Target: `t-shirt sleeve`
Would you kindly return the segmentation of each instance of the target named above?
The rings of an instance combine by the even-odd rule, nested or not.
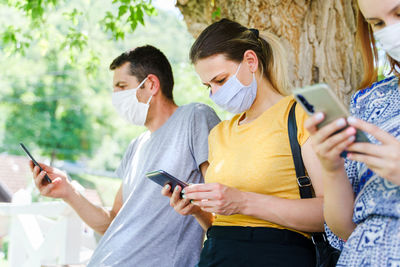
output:
[[[190,149],[197,166],[198,167],[203,163],[208,160],[208,139],[209,133],[220,121],[220,120],[214,111],[209,106],[202,104],[195,104],[193,111],[191,120],[190,137]]]
[[[304,124],[305,121],[308,117],[307,113],[304,110],[300,105],[296,105],[295,110],[296,119],[298,131],[297,134],[298,141],[300,146],[301,146],[306,142],[310,135],[308,131],[305,129]]]
[[[124,179],[126,175],[126,170],[128,166],[129,162],[131,162],[131,160],[134,148],[137,141],[137,139],[133,140],[135,141],[132,141],[126,150],[122,160],[119,166],[116,170],[115,172],[117,176],[121,179]]]

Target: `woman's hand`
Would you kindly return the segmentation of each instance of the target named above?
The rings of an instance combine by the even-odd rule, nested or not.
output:
[[[203,210],[212,213],[223,215],[229,215],[241,213],[244,207],[246,198],[244,196],[244,192],[237,189],[233,188],[217,183],[210,183],[208,184],[194,184],[189,186],[184,189],[184,197],[187,199],[191,199],[193,204],[197,205]]]
[[[375,137],[382,144],[359,143],[355,143],[348,147],[348,151],[353,152],[348,154],[349,159],[365,163],[370,169],[384,178],[400,186],[400,141],[388,133],[382,130],[378,127],[370,123],[357,119],[349,116],[348,121],[350,125]]]
[[[317,113],[317,114],[307,119],[304,125],[311,135],[312,146],[319,158],[324,169],[330,172],[335,172],[344,168],[344,160],[339,156],[347,147],[353,143],[355,139],[356,129],[352,127],[342,130],[347,124],[344,118],[339,119],[319,129],[317,127],[318,124],[324,120],[324,113]]]
[[[172,193],[171,190],[170,192],[171,186],[167,184],[167,185],[163,187],[162,192],[161,190],[162,195],[166,196],[170,198],[170,206],[174,208],[176,212],[177,212],[182,215],[194,215],[200,212],[201,210],[198,206],[194,205],[190,202],[190,199],[185,199],[180,196],[181,191],[181,187],[180,186],[176,186]]]

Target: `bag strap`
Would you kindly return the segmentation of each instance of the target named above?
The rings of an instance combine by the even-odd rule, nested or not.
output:
[[[298,142],[297,137],[297,124],[295,114],[296,101],[292,106],[289,113],[288,122],[288,131],[290,144],[292,153],[292,157],[294,162],[297,180],[299,188],[301,198],[313,198],[312,190],[312,186],[310,178],[306,174],[304,165],[301,153],[301,148]]]
[[[295,114],[295,108],[297,103],[295,102],[292,106],[289,113],[288,122],[288,132],[292,155],[295,167],[296,175],[300,193],[300,197],[303,199],[308,198],[313,198],[312,190],[312,186],[310,178],[306,176],[304,164],[301,153],[301,148],[298,142],[297,137],[297,124]],[[321,245],[327,242],[326,236],[324,232],[319,233],[312,233],[311,237],[312,241],[316,245]]]

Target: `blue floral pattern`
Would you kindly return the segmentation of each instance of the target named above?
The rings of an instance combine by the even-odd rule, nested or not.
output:
[[[353,221],[358,225],[345,244],[332,234],[328,232],[328,237],[332,245],[343,249],[337,266],[400,266],[400,186],[396,185],[381,177],[368,168],[364,163],[346,160],[346,170],[356,196],[353,215]],[[391,77],[373,85],[369,88],[359,91],[353,96],[350,107],[352,115],[376,125],[400,140],[400,91],[398,78]],[[373,136],[367,135],[372,143],[379,143]]]

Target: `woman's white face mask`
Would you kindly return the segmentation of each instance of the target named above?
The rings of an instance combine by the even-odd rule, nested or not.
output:
[[[152,98],[152,94],[147,102],[148,103],[143,103],[139,102],[136,94],[138,89],[142,86],[147,79],[147,76],[137,87],[133,89],[129,89],[112,93],[112,103],[115,108],[120,115],[122,117],[132,124],[139,126],[144,126],[147,116],[150,102]]]
[[[375,39],[381,44],[384,51],[392,58],[398,62],[400,62],[400,23],[397,23],[392,25],[384,27],[383,29],[376,32],[374,34]]]

